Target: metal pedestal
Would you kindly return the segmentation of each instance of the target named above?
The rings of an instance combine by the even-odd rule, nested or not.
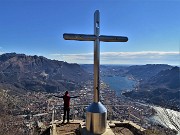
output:
[[[86,127],[87,131],[88,131],[94,134],[101,134],[105,132],[106,131],[107,117],[107,109],[100,103],[102,102],[94,102],[87,108],[86,117]]]

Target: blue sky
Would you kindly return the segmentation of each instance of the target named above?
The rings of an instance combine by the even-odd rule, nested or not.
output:
[[[112,35],[127,36],[130,40],[125,43],[101,43],[101,64],[154,64],[161,63],[175,65],[180,65],[180,1],[178,0],[97,0],[36,0],[0,0],[0,54],[12,52],[23,53],[29,55],[40,55],[52,59],[64,61],[71,63],[93,63],[93,42],[68,41],[63,39],[63,33],[72,33],[93,34],[93,16],[96,9],[100,10],[100,34],[105,35]]]

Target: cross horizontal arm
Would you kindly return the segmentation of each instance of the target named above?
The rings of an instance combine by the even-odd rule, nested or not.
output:
[[[64,33],[63,36],[64,39],[67,40],[73,40],[86,41],[95,41],[96,40],[96,36],[95,35],[81,34],[74,34]]]
[[[82,34],[74,34],[64,33],[63,36],[64,39],[67,40],[72,40],[87,41],[94,41],[98,38],[99,38],[99,41],[108,42],[127,42],[128,40],[128,38],[127,37],[119,36],[111,36],[101,35],[98,37],[96,37],[96,35]]]
[[[100,35],[99,38],[100,41],[107,42],[127,42],[128,40],[128,38],[127,37],[119,36],[110,36]]]

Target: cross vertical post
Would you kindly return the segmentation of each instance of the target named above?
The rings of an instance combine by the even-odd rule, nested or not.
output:
[[[107,117],[107,110],[104,106],[100,101],[100,95],[99,97],[100,91],[100,82],[99,78],[100,66],[99,68],[100,62],[100,41],[105,42],[127,42],[128,40],[128,38],[127,37],[119,36],[112,36],[100,35],[100,15],[99,10],[96,10],[94,14],[94,33],[93,35],[89,34],[72,34],[64,33],[63,36],[65,40],[69,40],[88,41],[94,41],[94,92],[93,103],[90,104],[86,111],[86,130],[94,134],[101,134],[105,132],[106,131]]]
[[[95,103],[99,102],[100,98],[99,100],[99,87],[100,89],[99,84],[99,73],[100,57],[100,48],[99,35],[100,31],[99,28],[100,30],[99,26],[100,27],[99,23],[100,23],[99,11],[97,10],[94,15],[94,35],[96,36],[96,40],[94,42],[94,102],[97,102]]]

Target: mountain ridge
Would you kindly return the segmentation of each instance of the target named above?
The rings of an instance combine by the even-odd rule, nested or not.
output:
[[[14,88],[17,88],[23,90],[41,91],[52,92],[64,90],[68,90],[75,89],[80,83],[85,81],[87,80],[89,75],[77,64],[70,64],[66,62],[48,59],[42,56],[38,56],[36,55],[32,56],[28,56],[24,54],[8,53],[0,55],[0,87],[10,88],[10,86]]]

